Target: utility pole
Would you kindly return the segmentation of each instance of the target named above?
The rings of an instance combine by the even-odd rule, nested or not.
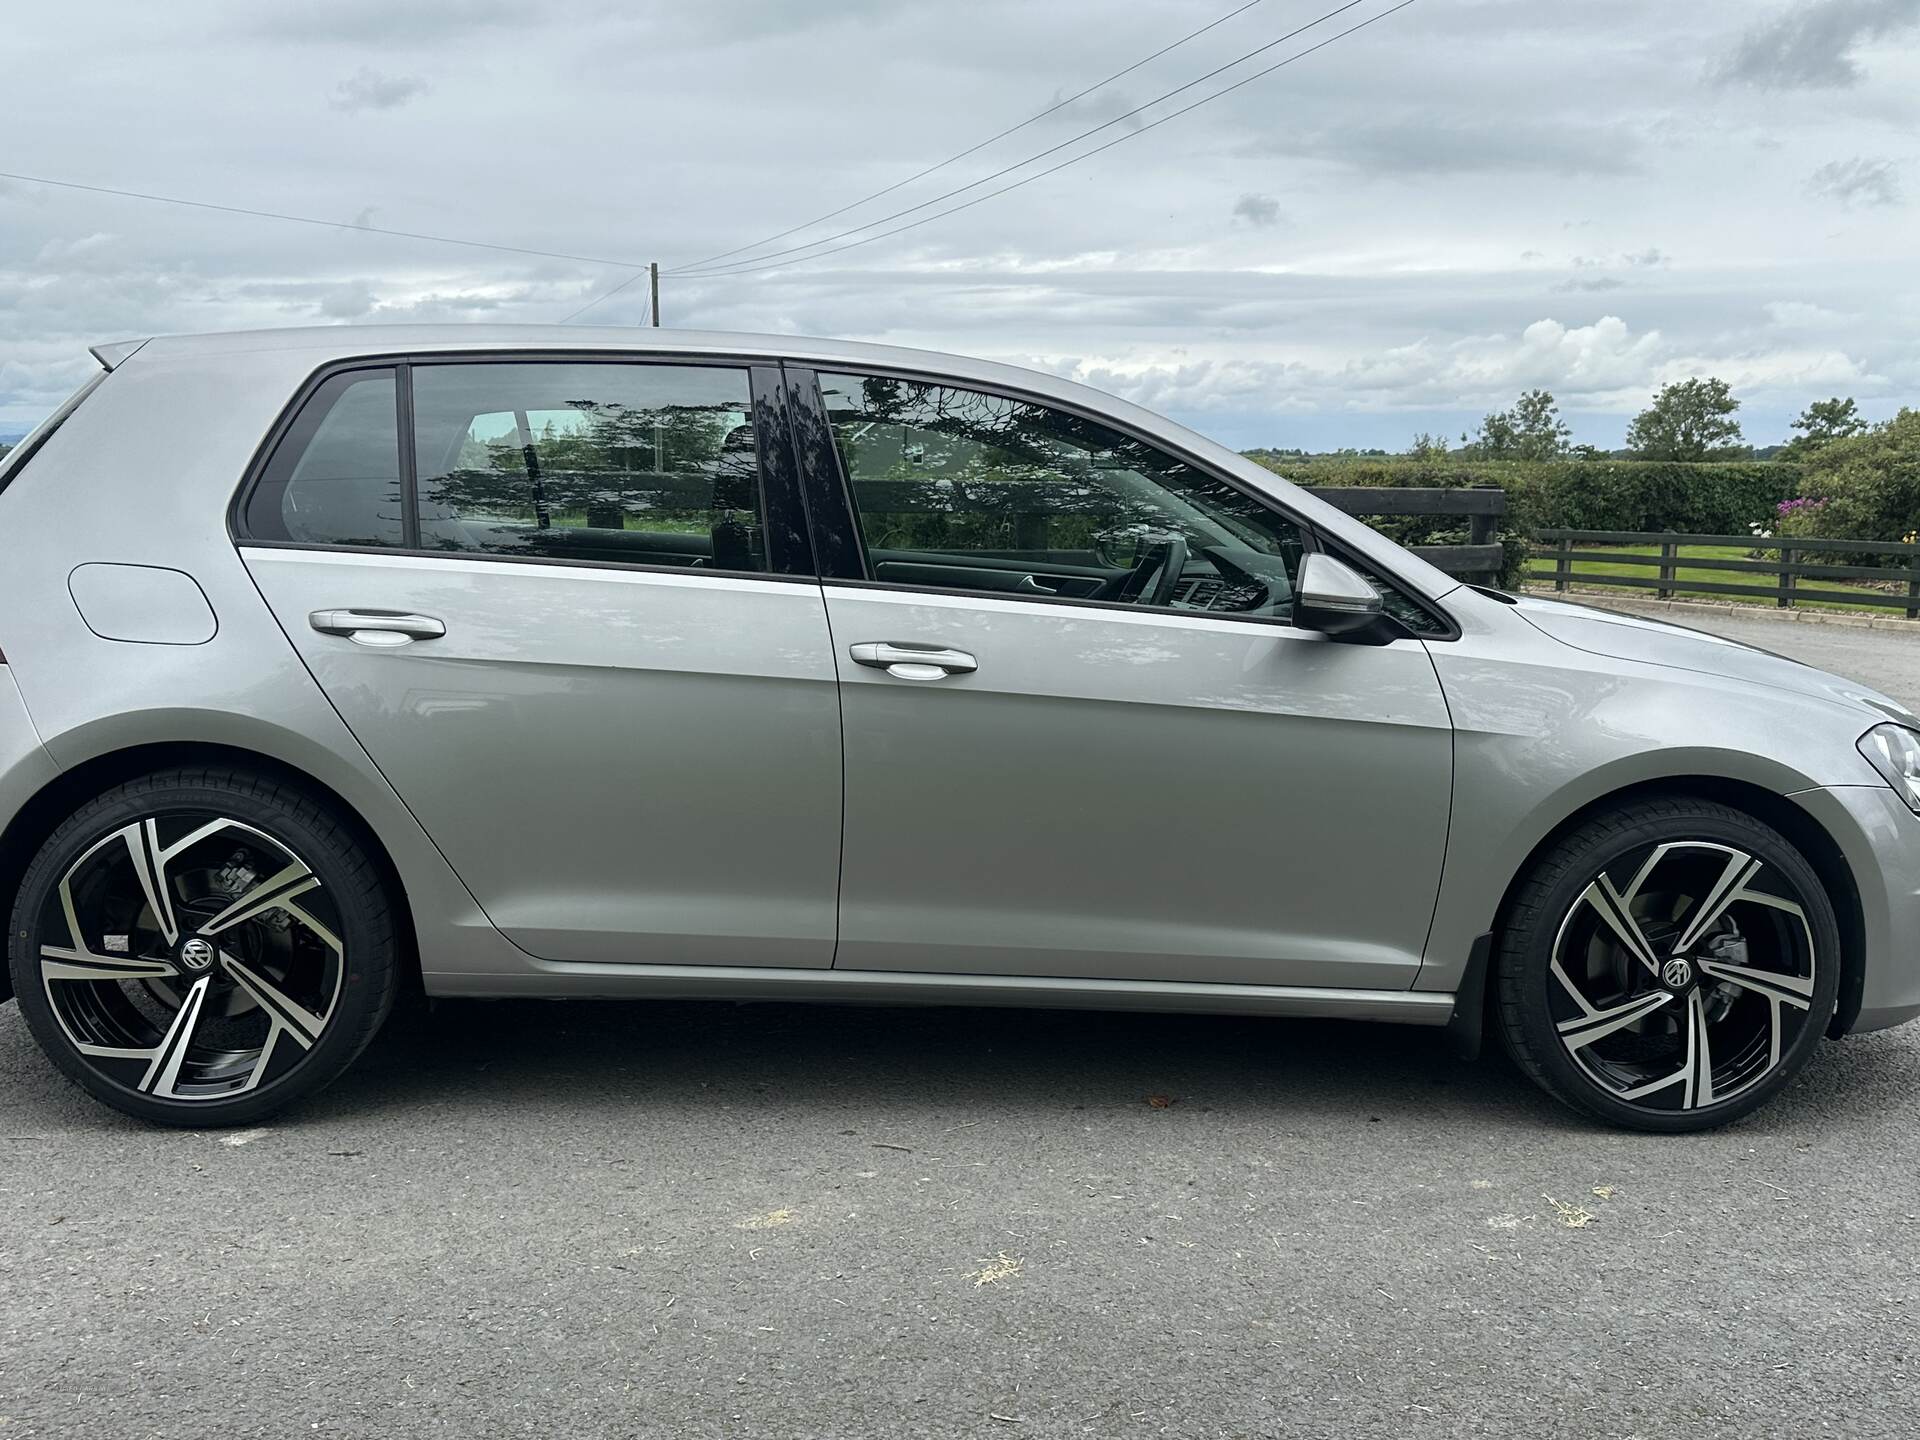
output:
[[[649,263],[650,310],[653,327],[657,328],[661,325],[659,290],[659,267],[657,262]]]

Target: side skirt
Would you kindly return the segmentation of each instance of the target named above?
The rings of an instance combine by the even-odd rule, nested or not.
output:
[[[436,972],[423,976],[429,996],[482,998],[633,998],[845,1003],[891,1005],[967,1005],[1186,1012],[1353,1019],[1444,1026],[1454,1014],[1455,996],[1443,993],[1066,978],[951,975],[897,972],[656,965],[621,966],[541,962],[539,974],[494,975]]]

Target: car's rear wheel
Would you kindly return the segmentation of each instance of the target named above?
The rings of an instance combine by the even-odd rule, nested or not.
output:
[[[1500,1024],[1516,1061],[1538,1084],[1575,1107],[1616,1124],[1665,1133],[1708,1129],[1752,1112],[1788,1084],[1823,1036],[1835,1007],[1840,967],[1840,931],[1817,872],[1782,835],[1750,815],[1714,802],[1677,797],[1641,800],[1592,818],[1542,856],[1521,882],[1501,935],[1496,977]]]
[[[341,818],[296,787],[243,770],[168,771],[127,782],[88,802],[53,832],[29,868],[13,909],[8,950],[15,992],[32,1032],[59,1068],[100,1099],[128,1114],[167,1123],[210,1127],[256,1120],[334,1079],[369,1041],[392,1003],[397,971],[394,927],[381,873]]]

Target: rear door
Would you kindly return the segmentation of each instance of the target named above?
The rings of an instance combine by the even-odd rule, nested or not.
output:
[[[1314,537],[1280,512],[1197,465],[1087,415],[1025,398],[898,376],[790,372],[810,449],[809,484],[842,683],[846,757],[846,818],[838,968],[1026,976],[1356,988],[1405,988],[1414,980],[1436,903],[1451,794],[1451,725],[1431,659],[1418,637],[1376,646],[1338,643],[1290,626],[1293,574]],[[1413,625],[1437,620],[1395,595]]]
[[[560,962],[821,966],[832,964],[841,803],[840,723],[827,620],[804,531],[777,371],[740,365],[457,357],[341,372],[323,380],[288,424],[243,509],[243,557],[277,618],[336,707],[498,926],[532,955]]]

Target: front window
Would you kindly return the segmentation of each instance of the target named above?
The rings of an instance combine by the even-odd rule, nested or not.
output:
[[[1289,617],[1303,539],[1298,527],[1232,486],[1140,440],[1080,416],[1037,403],[965,389],[876,376],[821,374],[820,382],[838,452],[864,534],[870,574],[880,581],[1013,593],[1028,598],[1068,598],[1283,620]]]

